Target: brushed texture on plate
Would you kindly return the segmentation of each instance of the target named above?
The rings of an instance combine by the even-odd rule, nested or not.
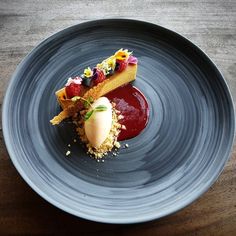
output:
[[[212,62],[200,49],[178,34],[153,24],[130,20],[100,20],[77,25],[55,34],[38,45],[21,63],[14,74],[6,94],[3,111],[3,125],[5,141],[12,160],[17,169],[29,185],[44,198],[61,209],[84,218],[101,222],[120,223],[134,223],[158,218],[174,212],[189,204],[210,187],[222,170],[229,156],[234,136],[234,114],[232,102],[225,80]],[[127,141],[129,148],[122,148],[118,157],[108,156],[103,163],[89,158],[81,145],[72,141],[77,137],[69,120],[58,126],[52,126],[48,121],[60,111],[54,92],[62,87],[71,75],[81,74],[86,66],[93,66],[120,48],[129,48],[139,60],[137,79],[134,83],[146,96],[150,107],[150,120],[145,130],[137,137]],[[71,157],[65,157],[69,142],[71,146]]]

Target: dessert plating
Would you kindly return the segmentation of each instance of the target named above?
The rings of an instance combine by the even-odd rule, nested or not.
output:
[[[125,86],[130,82],[136,79],[137,67],[138,60],[126,49],[120,49],[113,55],[104,60],[93,68],[88,67],[84,69],[84,73],[80,76],[70,77],[64,87],[56,92],[57,100],[63,110],[50,121],[53,125],[57,125],[66,118],[72,117],[74,123],[77,127],[76,129],[81,140],[87,146],[87,153],[98,159],[106,155],[114,148],[120,148],[119,138],[119,134],[122,134],[122,130],[126,130],[125,134],[129,134],[128,138],[134,137],[145,127],[148,119],[148,107],[147,102],[139,90],[132,86],[132,92],[128,97],[131,103],[122,109],[120,102],[116,108],[116,101],[122,101],[120,96],[117,97],[117,91],[121,91],[120,94],[130,93],[131,87]],[[138,129],[130,125],[132,123],[134,124],[138,120],[137,118],[141,113],[144,126]],[[127,109],[136,109],[135,115],[128,117],[131,113],[126,113]],[[139,103],[147,106],[144,108],[138,105]],[[127,132],[127,128],[132,129],[131,133]],[[123,133],[122,140],[126,139]],[[126,99],[126,105],[130,102]],[[126,122],[129,126],[126,127]],[[122,89],[127,91],[122,91]]]

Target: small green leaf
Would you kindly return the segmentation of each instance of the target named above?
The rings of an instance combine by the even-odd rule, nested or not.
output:
[[[100,105],[91,110],[86,113],[84,118],[86,122],[86,120],[87,120],[92,116],[93,112],[97,112],[106,111],[107,109],[107,107],[103,105]]]
[[[85,118],[84,116],[85,121],[89,119],[93,113],[95,111],[93,110],[89,111],[85,114]]]
[[[89,97],[87,100],[82,98],[84,101],[84,106],[85,108],[89,108],[91,105],[91,104],[93,101],[92,97]]]
[[[107,109],[108,108],[104,105],[100,105],[98,106],[93,110],[98,111],[106,111]]]
[[[93,98],[92,97],[88,97],[88,99],[87,99],[89,103],[93,103]]]
[[[84,106],[86,109],[89,108],[90,104],[87,100],[85,101],[84,102]]]

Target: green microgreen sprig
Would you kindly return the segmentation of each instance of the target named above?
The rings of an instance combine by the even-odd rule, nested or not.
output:
[[[108,108],[104,105],[100,105],[91,110],[86,113],[84,118],[86,122],[86,120],[87,120],[91,117],[94,112],[100,112],[108,110],[106,109]]]
[[[90,107],[92,102],[93,102],[93,101],[92,97],[90,97],[87,99],[84,98],[79,96],[74,96],[71,100],[74,102],[76,102],[80,100],[82,100],[84,102],[84,106],[86,109]]]
[[[84,118],[85,120],[85,121],[89,119],[95,111],[96,112],[100,112],[108,110],[106,109],[108,108],[104,105],[100,105],[94,108],[92,107],[93,99],[92,97],[87,98],[89,99],[85,99],[82,97],[78,96],[74,96],[71,100],[74,102],[76,102],[80,100],[82,100],[84,102],[84,106],[87,110],[90,106],[92,109],[86,113]]]

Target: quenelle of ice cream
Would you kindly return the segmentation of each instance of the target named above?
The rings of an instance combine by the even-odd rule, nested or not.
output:
[[[95,148],[99,148],[101,145],[106,139],[107,138],[112,126],[112,106],[109,100],[105,97],[100,97],[100,98],[96,100],[88,111],[89,112],[93,111],[91,115],[85,122],[85,133],[91,145]],[[99,108],[103,108],[104,109],[99,109]]]

